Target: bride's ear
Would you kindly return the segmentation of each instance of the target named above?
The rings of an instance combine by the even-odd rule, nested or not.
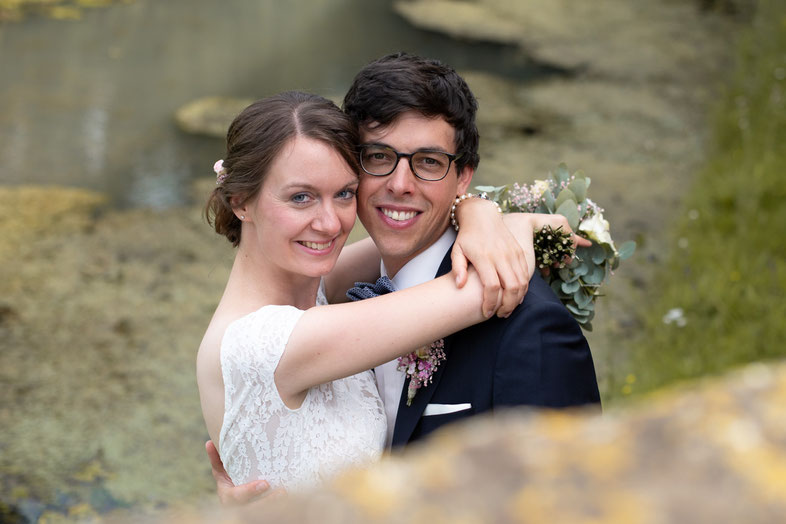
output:
[[[230,204],[235,215],[239,220],[244,221],[248,213],[248,201],[244,200],[241,204],[241,199],[237,197],[231,197]]]

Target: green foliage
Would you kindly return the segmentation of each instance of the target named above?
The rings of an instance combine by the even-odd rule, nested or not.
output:
[[[581,234],[592,241],[591,247],[578,247],[572,261],[568,264],[564,260],[573,256],[573,245],[569,233],[547,227],[535,232],[534,247],[538,267],[554,292],[583,328],[591,332],[594,315],[594,301],[600,295],[599,288],[622,259],[630,257],[635,250],[635,242],[629,241],[624,244],[624,253],[618,252],[610,235],[608,222],[603,219],[603,210],[586,197],[590,181],[581,171],[571,174],[565,164],[561,164],[544,180],[540,180],[528,186],[477,186],[477,190],[488,194],[504,211],[550,213],[563,215],[574,232]]]
[[[685,199],[685,210],[675,232],[675,250],[657,280],[657,287],[645,317],[643,332],[634,349],[628,373],[615,373],[609,393],[611,398],[632,392],[646,391],[676,380],[720,372],[738,364],[786,356],[786,233],[786,187],[783,176],[786,170],[786,0],[762,0],[752,24],[740,38],[737,69],[726,90],[715,121],[714,144],[707,162]],[[665,313],[680,307],[681,322],[666,322]],[[635,375],[635,384],[614,384],[614,378]]]

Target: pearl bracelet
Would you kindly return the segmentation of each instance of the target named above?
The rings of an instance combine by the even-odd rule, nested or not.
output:
[[[491,201],[488,196],[486,192],[475,194],[467,192],[459,196],[457,196],[452,206],[450,214],[450,220],[456,232],[460,231],[458,221],[456,215],[456,210],[460,203],[469,198],[478,198]],[[502,210],[500,206],[497,202],[492,201],[496,206],[499,213],[502,213]]]

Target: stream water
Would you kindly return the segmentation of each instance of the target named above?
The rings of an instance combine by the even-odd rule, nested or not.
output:
[[[188,200],[187,180],[210,171],[213,161],[221,155],[223,145],[217,140],[186,136],[172,123],[174,110],[196,98],[211,95],[260,97],[288,89],[302,89],[329,96],[341,96],[362,64],[386,53],[402,50],[442,59],[457,68],[485,70],[520,79],[537,74],[538,69],[514,48],[457,42],[445,36],[415,29],[393,12],[389,2],[354,0],[312,0],[305,2],[230,0],[218,2],[207,0],[140,0],[103,9],[86,10],[82,20],[74,21],[34,17],[0,26],[0,184],[50,184],[90,188],[109,194],[118,206],[172,207]]]
[[[99,9],[86,9],[82,20],[57,20],[33,15],[20,22],[0,24],[0,185],[51,185],[89,188],[109,195],[116,207],[166,209],[189,203],[191,180],[208,174],[224,148],[220,140],[187,135],[176,127],[173,116],[176,109],[197,98],[213,95],[254,98],[289,89],[300,89],[340,98],[358,69],[378,56],[402,50],[444,60],[458,69],[482,70],[523,81],[544,72],[518,50],[493,44],[470,44],[413,28],[393,11],[389,2],[357,0],[317,0],[289,2],[278,0],[134,0]],[[119,224],[103,241],[83,238],[87,245],[57,244],[57,265],[49,257],[23,261],[22,266],[41,268],[32,285],[35,289],[53,283],[55,291],[25,296],[38,304],[17,319],[18,338],[6,337],[0,384],[6,393],[0,404],[0,522],[24,522],[67,517],[74,520],[121,509],[156,506],[212,487],[199,443],[206,438],[196,403],[192,370],[194,338],[210,313],[191,313],[187,304],[212,302],[220,290],[198,285],[193,297],[176,304],[152,296],[142,283],[149,275],[158,275],[173,252],[195,251],[208,260],[195,274],[211,273],[214,264],[196,239],[176,250],[164,240],[121,231]],[[100,291],[91,277],[72,285],[71,277],[87,270],[79,257],[68,262],[69,253],[91,252],[88,265],[112,259],[129,250],[145,259],[145,271]],[[175,296],[185,294],[188,283],[169,277],[162,279]],[[137,319],[132,311],[139,300],[141,311],[162,311],[160,317]],[[180,451],[173,456],[167,449],[179,438]],[[112,330],[105,343],[95,341],[106,329]],[[27,311],[17,303],[8,311]]]

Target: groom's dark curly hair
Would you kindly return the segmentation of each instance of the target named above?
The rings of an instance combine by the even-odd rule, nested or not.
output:
[[[404,112],[415,111],[427,117],[442,117],[455,128],[455,153],[461,155],[455,162],[458,173],[465,166],[476,168],[479,161],[478,149],[479,139],[476,123],[477,101],[463,78],[452,68],[438,61],[404,53],[398,53],[385,56],[366,65],[356,76],[343,101],[343,110],[362,127],[371,128],[388,125]]]

